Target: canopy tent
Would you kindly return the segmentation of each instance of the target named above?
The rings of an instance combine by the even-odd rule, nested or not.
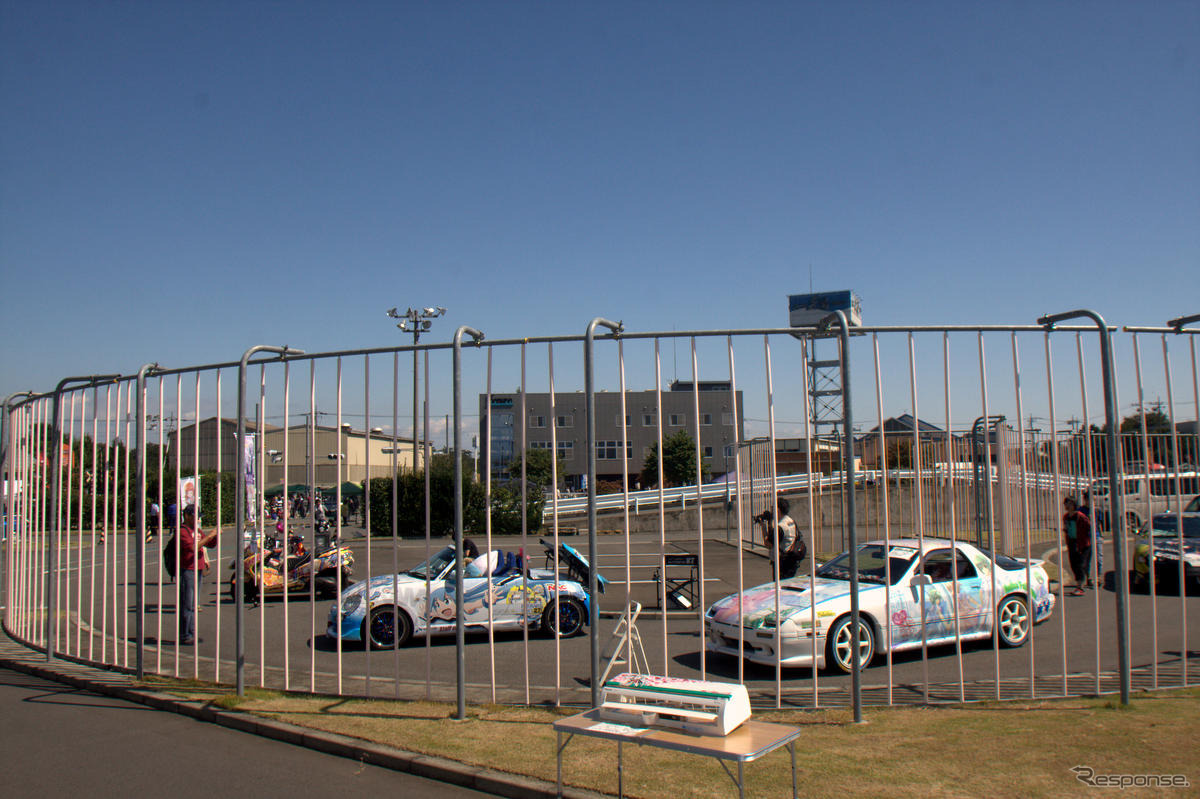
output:
[[[307,484],[292,484],[287,487],[287,494],[307,494],[309,489]],[[264,496],[273,497],[279,495],[284,488],[280,485],[273,485],[263,491]]]

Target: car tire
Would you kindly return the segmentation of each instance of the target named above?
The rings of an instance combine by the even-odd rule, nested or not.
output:
[[[852,646],[849,615],[837,621],[830,629],[827,638],[827,654],[826,661],[827,669],[836,673],[851,673],[852,669],[851,650]],[[874,633],[871,623],[860,617],[859,628],[859,649],[860,669],[869,666],[875,655]]]
[[[1023,646],[1029,637],[1033,622],[1028,603],[1024,597],[1016,594],[1005,596],[997,607],[997,624],[999,641],[1004,647],[1015,648]]]
[[[555,637],[556,633],[563,638],[574,636],[581,632],[586,620],[586,612],[583,604],[573,597],[561,597],[550,602],[542,613],[541,630],[549,637]]]
[[[399,611],[392,605],[384,605],[373,608],[363,624],[362,638],[372,650],[390,649],[394,646],[405,647],[412,637],[412,624],[406,613]]]

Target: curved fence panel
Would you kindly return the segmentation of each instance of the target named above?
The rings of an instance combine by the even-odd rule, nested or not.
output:
[[[461,336],[460,348],[444,343],[313,354],[278,347],[226,363],[179,369],[149,365],[136,375],[67,378],[49,393],[9,397],[4,409],[4,625],[10,635],[48,654],[132,671],[336,695],[578,705],[594,703],[598,684],[619,671],[744,683],[761,706],[808,708],[853,703],[855,658],[859,658],[862,701],[881,705],[1115,693],[1129,679],[1136,688],[1177,687],[1194,680],[1200,545],[1197,329],[1181,325],[1129,329],[1114,338],[1115,397],[1107,401],[1095,328],[1038,326],[852,328],[845,351],[824,329],[615,332],[496,341]],[[857,420],[847,429],[840,370],[847,357]],[[857,540],[858,630],[851,623],[851,538]]]

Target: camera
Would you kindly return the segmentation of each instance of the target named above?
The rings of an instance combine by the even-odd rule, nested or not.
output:
[[[759,523],[769,522],[773,520],[773,515],[771,511],[767,510],[753,517],[753,521]]]

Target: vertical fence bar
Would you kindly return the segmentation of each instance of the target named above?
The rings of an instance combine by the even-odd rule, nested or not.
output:
[[[157,419],[158,431],[157,464],[157,500],[160,510],[160,518],[157,538],[158,550],[157,564],[156,623],[155,648],[156,658],[155,673],[161,673],[163,648],[162,637],[163,602],[163,563],[165,550],[163,521],[164,499],[164,457],[166,438],[164,411],[165,377],[160,376],[158,382],[158,412]]]
[[[461,348],[463,335],[470,334],[477,344],[483,337],[482,333],[465,326],[460,326],[454,335],[453,362],[453,409],[454,431],[453,437],[454,477],[454,515],[456,563],[455,572],[455,595],[460,607],[455,613],[456,623],[455,637],[457,684],[457,705],[455,719],[466,719],[465,622],[461,609],[463,608],[465,563],[463,537],[464,532],[462,495],[463,481],[461,452],[462,406],[462,387]],[[524,377],[524,346],[522,344],[522,373]],[[527,675],[526,700],[528,704],[528,679]]]
[[[623,341],[618,341],[618,373],[620,398],[619,403],[619,418],[621,429],[621,442],[623,510],[623,525],[625,556],[625,586],[624,613],[629,614],[632,600],[632,589],[630,527],[629,507],[630,503],[629,490],[629,454],[628,430],[630,423],[627,413],[625,368]],[[631,630],[626,628],[626,661],[632,669],[633,659],[633,636]],[[703,614],[701,614],[700,649],[703,659],[704,645]],[[627,615],[627,620],[632,624],[632,615]]]
[[[1036,671],[1035,650],[1036,642],[1033,633],[1037,613],[1032,575],[1031,531],[1029,505],[1028,470],[1029,463],[1024,425],[1023,404],[1017,336],[1015,332],[1011,335],[1016,411],[1020,445],[1022,526],[1024,535],[1025,575],[1027,593],[1028,631],[1027,645],[1029,657],[1030,682],[1029,686],[1031,699],[1036,699]]]
[[[744,652],[743,593],[745,589],[744,574],[744,560],[745,556],[743,538],[744,519],[741,492],[741,468],[740,463],[741,453],[740,438],[737,424],[739,409],[737,397],[737,384],[733,338],[731,334],[727,337],[727,347],[730,381],[730,397],[733,426],[734,472],[736,476],[737,488],[736,513],[738,535],[737,548],[737,602],[736,616],[738,627],[738,640],[737,677],[739,684],[744,684]],[[727,497],[729,488],[729,474],[725,475]],[[700,612],[707,610],[702,607]]]
[[[317,544],[316,505],[316,431],[317,415],[316,392],[316,359],[310,361],[309,409],[306,422],[306,499],[309,505],[307,513],[311,513],[313,517],[313,527],[310,542],[314,559],[318,552]],[[310,640],[314,642],[310,647],[310,692],[316,692],[315,643],[317,636],[317,626],[315,580],[310,580],[309,591],[310,623]],[[339,606],[339,610],[335,615],[340,638],[341,613],[340,609],[341,597],[335,599]],[[340,542],[335,542],[335,552],[340,551]],[[340,569],[340,553],[336,558]]]
[[[889,465],[886,439],[881,368],[878,334],[873,334],[872,343],[874,358],[874,371],[879,438],[883,516],[885,551],[884,564],[885,582],[888,587],[885,600],[886,628],[884,639],[886,654],[887,678],[887,703],[890,707],[893,703],[894,670],[891,600],[891,557],[891,522],[888,492]],[[805,390],[807,395],[808,389],[806,380]],[[812,491],[810,474],[810,497]]]
[[[598,317],[591,321],[586,330],[584,346],[585,394],[587,429],[586,438],[588,474],[587,496],[588,500],[589,573],[588,584],[590,614],[589,635],[590,661],[590,687],[592,708],[600,705],[600,687],[598,683],[600,675],[599,610],[597,568],[598,548],[597,544],[596,491],[597,470],[596,455],[596,426],[594,372],[594,339],[596,327],[602,325],[618,335],[622,329],[622,325]]]
[[[1182,488],[1180,480],[1180,453],[1177,428],[1175,421],[1175,407],[1172,374],[1167,336],[1162,335],[1162,346],[1165,382],[1169,415],[1172,462],[1175,470],[1176,523],[1176,540],[1179,552],[1177,581],[1180,600],[1180,622],[1182,638],[1181,649],[1182,684],[1186,687],[1188,683],[1188,663],[1190,656],[1188,641],[1187,612],[1187,585],[1184,552],[1184,522],[1182,498]],[[1149,538],[1153,538],[1152,530]]]
[[[560,534],[558,512],[558,480],[557,411],[553,351],[553,342],[548,342],[547,347],[549,380],[550,420],[552,460],[553,558],[553,572],[557,579],[559,563]],[[561,642],[560,625],[555,627],[554,644],[555,684],[555,707],[561,706]],[[488,401],[490,410],[490,399],[492,374],[491,367],[491,349],[488,351]],[[490,482],[490,456],[491,448],[489,443],[488,477]],[[490,511],[490,484],[488,507]],[[490,513],[489,514],[489,535],[490,533]]]
[[[1147,560],[1148,572],[1147,576],[1150,599],[1151,629],[1151,652],[1152,686],[1158,689],[1159,671],[1159,659],[1157,609],[1157,590],[1155,568],[1155,538],[1152,528],[1147,538],[1148,553]],[[1150,447],[1144,399],[1141,357],[1137,333],[1132,333],[1132,342],[1138,402],[1138,411],[1140,418],[1140,435],[1142,442],[1142,460],[1147,465],[1151,462]],[[1114,579],[1122,579],[1121,575],[1114,575]]]
[[[370,360],[369,355],[363,355],[364,373],[364,418],[365,466],[366,477],[364,481],[365,489],[363,494],[364,502],[369,504],[370,444],[370,407],[369,403],[370,389],[369,368]],[[371,694],[371,647],[369,643],[364,648],[365,678],[365,695],[369,698]],[[371,550],[371,532],[368,524],[366,531],[366,569],[368,585],[372,577]],[[393,640],[399,629],[397,608],[393,617]],[[348,435],[346,449],[351,448]],[[369,589],[364,598],[369,601]],[[285,605],[285,624],[286,622],[286,603]],[[338,592],[339,600],[341,593],[340,588]],[[338,574],[342,573],[339,565]],[[349,453],[345,456],[349,459]],[[341,509],[339,504],[339,515]]]
[[[954,605],[955,621],[955,641],[959,702],[965,701],[965,681],[958,592],[958,575],[957,560],[958,556],[955,502],[955,476],[954,467],[957,461],[952,450],[953,446],[950,379],[950,338],[948,332],[943,332],[943,383],[946,418],[946,460],[949,471],[950,488],[947,499],[949,504],[947,514],[954,561],[953,573],[954,577],[953,588],[955,599]],[[890,584],[890,557],[886,581]],[[882,405],[879,411],[882,415]],[[886,479],[884,483],[886,493]],[[890,606],[888,616],[890,620]]]
[[[220,576],[220,567],[222,563],[223,549],[221,543],[224,531],[223,518],[222,488],[223,480],[222,438],[224,433],[221,396],[221,370],[217,369],[215,377],[215,415],[217,426],[215,453],[217,467],[215,501],[216,514],[215,527],[217,531],[215,561],[217,566],[215,579],[217,591],[214,606],[215,617],[214,622],[214,643],[213,647],[214,669],[214,682],[221,682],[221,608],[222,602]],[[235,543],[232,561],[235,569],[241,568],[240,554]],[[240,530],[235,540],[240,542]]]
[[[428,564],[431,557],[431,472],[430,465],[432,454],[431,447],[429,398],[430,394],[429,365],[429,350],[425,350],[423,354],[424,384],[422,432],[423,443],[422,447],[424,484],[425,560]],[[431,581],[427,576],[425,587],[426,596],[425,611],[425,622],[426,636],[425,640],[426,664],[426,700],[432,699],[431,681],[431,638],[430,634],[431,614]]]
[[[520,397],[518,417],[521,475],[520,479],[521,493],[520,505],[521,513],[521,552],[528,552],[528,545],[527,541],[528,529],[527,485],[528,421],[526,366],[527,344],[523,341],[520,346]],[[530,700],[530,672],[528,619],[529,615],[528,584],[528,569],[522,569],[522,617],[523,669],[525,700],[527,705]]]
[[[1082,414],[1082,430],[1084,434],[1084,460],[1082,471],[1086,484],[1090,486],[1094,477],[1093,471],[1096,457],[1092,447],[1092,437],[1088,404],[1086,374],[1081,334],[1076,333],[1075,339],[1081,398]],[[1094,691],[1101,694],[1100,627],[1098,591],[1093,596],[1093,631]],[[1109,448],[1105,462],[1105,469],[1111,474],[1118,471],[1118,453]],[[1109,521],[1110,529],[1116,529],[1116,521],[1114,517],[1116,505],[1110,504]],[[1086,577],[1081,580],[1081,587],[1086,584]],[[1116,497],[1110,497],[1110,503],[1115,503]],[[1093,530],[1093,537],[1098,536],[1098,531]]]
[[[979,356],[982,411],[985,427],[984,455],[986,480],[986,495],[988,527],[988,545],[991,561],[989,568],[990,589],[989,600],[990,606],[988,611],[992,617],[992,633],[995,699],[1000,700],[999,633],[997,597],[998,587],[996,576],[996,551],[994,513],[994,492],[991,475],[992,469],[991,443],[993,426],[989,420],[987,377],[984,336],[981,331],[978,335],[978,352]]]
[[[399,481],[399,436],[398,432],[399,416],[399,351],[394,351],[393,356],[391,469],[391,495],[390,522],[392,565],[392,597],[398,596],[399,565],[398,513]],[[417,376],[417,353],[415,348],[413,352],[414,363],[413,367],[414,393],[413,399],[414,425],[412,430],[413,448],[412,476],[416,475],[417,455],[416,451],[417,441],[416,415],[418,410],[415,381]],[[400,699],[400,684],[399,635],[394,633],[392,643],[394,698]],[[395,622],[399,623],[398,615]]]
[[[169,555],[177,565],[182,562],[181,524],[184,507],[179,491],[182,471],[182,375],[179,374],[176,381],[174,480],[172,492],[176,509],[173,531],[175,543],[175,551]],[[180,677],[179,665],[181,654],[180,648],[182,611],[182,572],[177,566],[175,575],[172,580],[175,611],[175,628],[173,654],[173,677]]]
[[[343,478],[342,465],[344,454],[342,419],[342,357],[338,356],[336,363],[336,397],[335,420],[336,434],[335,483],[335,547],[341,548],[343,542],[341,506],[342,502],[342,490],[341,486]],[[336,675],[337,695],[343,695],[343,649],[340,613],[338,613],[339,622],[336,646]],[[343,589],[341,582],[341,568],[336,571],[336,594],[340,599]],[[370,621],[368,617],[368,639],[366,643],[369,649]],[[369,617],[369,591],[366,598]]]
[[[782,643],[780,617],[780,592],[781,566],[778,543],[780,532],[778,528],[779,515],[775,425],[772,359],[769,336],[763,335],[768,428],[770,480],[771,484],[768,505],[772,515],[767,523],[776,527],[769,543],[772,551],[768,553],[772,563],[772,579],[774,586],[774,611],[776,622],[774,629],[775,705],[777,709],[782,708],[782,676],[781,653]]]
[[[665,515],[664,460],[663,453],[662,392],[660,338],[655,337],[654,342],[656,412],[655,416],[657,464],[657,474],[659,529],[659,583],[656,596],[661,597],[662,646],[663,664],[662,672],[663,676],[669,676],[669,658],[666,586]]]
[[[1061,645],[1062,683],[1062,694],[1065,698],[1069,693],[1068,674],[1066,605],[1065,600],[1065,548],[1062,534],[1057,529],[1059,498],[1061,494],[1061,469],[1056,416],[1053,365],[1049,331],[1044,336],[1044,342],[1051,435],[1051,457],[1053,478],[1054,512],[1051,517],[1055,521],[1059,580],[1059,594],[1057,604],[1059,610]]]
[[[142,547],[142,538],[140,532],[135,536],[131,535],[129,527],[129,501],[131,490],[129,465],[131,448],[132,398],[136,383],[126,383],[126,405],[125,464],[125,498],[122,504],[124,511],[122,525],[125,532],[125,541],[122,577],[122,603],[124,624],[122,656],[122,665],[127,668],[129,659],[128,651],[130,642],[128,600],[129,568],[131,537],[136,537],[137,546]]]
[[[289,595],[291,591],[291,549],[289,473],[290,459],[290,363],[285,362],[283,381],[283,424],[281,492],[283,531],[283,550],[281,558],[284,641],[283,649],[284,659],[284,691],[290,690],[290,653],[288,645],[289,635]],[[314,585],[317,575],[316,560],[317,554],[315,548],[309,554],[309,583]],[[368,578],[370,577],[369,558],[370,547],[368,537]],[[340,596],[333,601],[340,603]]]
[[[910,332],[907,338],[909,363],[910,399],[912,406],[913,421],[912,426],[913,439],[911,464],[914,474],[914,523],[917,531],[918,547],[918,576],[926,576],[925,564],[927,557],[924,540],[923,464],[921,457],[920,434],[920,420],[917,391],[917,378],[914,335]],[[922,695],[924,703],[929,704],[929,676],[927,614],[927,593],[928,587],[923,580],[920,586],[919,599],[921,606],[921,616]]]
[[[485,533],[488,553],[492,551],[491,471],[492,446],[490,441],[491,425],[491,408],[492,358],[493,350],[489,347],[486,358],[486,410],[488,422],[488,440],[486,448],[488,455],[484,470],[485,514]],[[492,592],[492,575],[496,568],[489,568],[486,575],[488,599],[487,606],[490,697],[492,702],[496,702],[496,688],[494,618]],[[556,692],[557,691],[559,663],[558,638],[556,633],[555,647]],[[551,357],[551,378],[550,382],[552,417],[553,419],[553,370]]]
[[[199,438],[201,417],[200,412],[200,397],[201,377],[200,372],[196,372],[194,384],[193,409],[193,452],[192,477],[195,493],[195,516],[193,534],[193,547],[194,551],[193,566],[194,577],[192,582],[193,602],[193,636],[194,644],[192,648],[193,679],[199,679],[200,628],[199,624],[201,567],[205,558],[204,547],[198,543],[203,537],[201,533],[201,505],[199,457]],[[181,515],[186,506],[179,508]],[[186,504],[186,493],[183,499]]]
[[[706,647],[702,644],[705,638],[704,617],[706,608],[704,579],[705,571],[704,540],[704,511],[702,490],[703,478],[703,453],[701,442],[698,363],[696,348],[696,340],[694,335],[691,339],[691,353],[693,400],[693,426],[696,444],[696,502],[697,524],[698,564],[700,578],[698,589],[698,639],[701,643],[699,650],[702,681],[707,679],[707,670]]]

